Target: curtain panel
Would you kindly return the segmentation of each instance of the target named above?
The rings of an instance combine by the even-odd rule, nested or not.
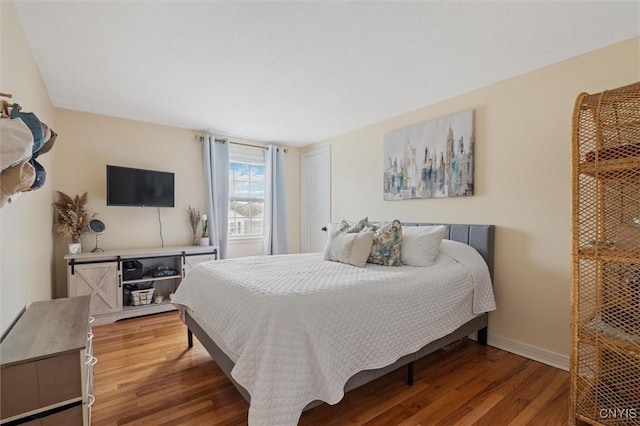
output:
[[[274,145],[269,145],[266,153],[265,182],[265,201],[263,229],[263,254],[269,255],[276,254],[288,254],[288,240],[286,222],[286,210],[284,164],[284,149],[277,147]]]
[[[229,142],[227,138],[222,142],[216,142],[214,135],[205,135],[203,139],[203,148],[205,195],[205,210],[209,218],[209,230],[210,244],[218,247],[218,259],[225,259],[227,255],[228,216],[229,202]]]

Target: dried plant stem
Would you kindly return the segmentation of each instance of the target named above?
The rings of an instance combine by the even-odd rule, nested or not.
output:
[[[52,226],[55,233],[71,239],[73,243],[79,243],[81,235],[87,232],[89,220],[97,215],[94,213],[90,218],[85,207],[88,201],[88,193],[86,192],[80,196],[76,194],[73,198],[61,191],[57,191],[59,198],[54,204],[54,209],[57,215],[57,222]]]
[[[193,241],[195,245],[197,242],[197,231],[201,218],[201,213],[199,209],[194,208],[189,205],[187,210],[189,223],[191,227],[193,236]]]

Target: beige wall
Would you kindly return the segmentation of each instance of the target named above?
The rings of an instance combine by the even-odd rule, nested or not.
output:
[[[196,131],[88,113],[55,108],[56,122],[60,132],[66,137],[58,146],[57,166],[59,174],[55,189],[73,195],[89,191],[88,212],[98,212],[98,216],[106,225],[106,232],[100,238],[100,245],[104,249],[159,247],[161,243],[158,208],[124,207],[106,206],[106,164],[175,172],[175,208],[160,208],[164,246],[191,245],[192,236],[186,213],[188,205],[200,208],[204,206],[203,170],[201,156],[201,144],[194,138]],[[299,149],[290,148],[287,157],[287,172],[293,185],[287,189],[288,203],[293,211],[289,221],[292,229],[299,230],[299,191]],[[67,248],[59,238],[56,245],[56,260],[58,296],[66,295],[66,275],[63,257]],[[261,245],[254,243],[251,247],[230,245],[229,256],[260,254]],[[83,250],[91,250],[95,244],[95,237],[89,234],[83,237]],[[299,231],[290,236],[292,251],[299,251]],[[239,141],[252,142],[235,138],[230,139]]]
[[[53,291],[52,279],[53,273],[52,203],[55,172],[54,167],[57,145],[52,151],[40,157],[39,161],[47,171],[46,185],[35,192],[22,194],[14,204],[5,205],[0,211],[0,334],[4,333],[23,308],[32,301],[50,299]],[[33,112],[43,121],[58,130],[54,118],[53,107],[11,2],[0,0],[0,55],[1,59],[0,78],[0,91],[14,94],[13,100],[21,104],[24,111]]]
[[[462,223],[487,223],[496,225],[495,287],[498,310],[490,315],[490,342],[522,343],[564,357],[569,354],[571,192],[570,167],[571,119],[574,101],[580,92],[596,92],[640,80],[640,45],[636,38],[427,107],[376,124],[307,148],[332,145],[332,219],[358,219],[367,215],[373,219]],[[463,198],[382,201],[383,161],[383,136],[387,132],[467,109],[475,109],[476,154],[475,165],[475,197]]]
[[[594,92],[640,80],[640,44],[637,38],[618,44],[412,112],[307,148],[332,145],[332,218],[357,218],[367,215],[375,219],[399,218],[410,221],[493,223],[497,225],[495,285],[499,311],[490,315],[490,338],[521,343],[562,355],[569,353],[570,221],[570,137],[571,115],[575,98],[581,91]],[[51,235],[53,188],[73,194],[89,191],[89,211],[97,212],[108,228],[100,244],[109,249],[160,245],[157,209],[148,208],[105,207],[105,163],[172,171],[176,173],[176,209],[161,209],[165,245],[190,244],[190,230],[184,216],[187,205],[203,206],[203,194],[199,144],[193,139],[194,131],[53,108],[11,3],[0,2],[2,30],[0,89],[15,94],[15,100],[53,126],[60,135],[53,151],[40,159],[48,173],[46,187],[22,196],[16,203],[0,209],[0,242],[2,250],[0,264],[0,331],[4,331],[29,302],[65,294],[64,246],[59,238],[55,244]],[[382,202],[382,141],[386,132],[470,108],[476,110],[476,196],[468,198]],[[300,251],[300,150],[289,147],[287,158],[289,221],[291,252]],[[237,245],[235,255],[255,254],[258,245]],[[94,238],[86,235],[83,240],[85,251],[93,248]],[[55,262],[57,282],[52,279]]]

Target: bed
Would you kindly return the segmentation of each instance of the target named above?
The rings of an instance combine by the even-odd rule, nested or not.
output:
[[[349,391],[403,366],[408,366],[408,382],[412,385],[413,361],[477,331],[478,344],[487,345],[488,312],[495,309],[492,290],[494,226],[446,224],[445,238],[436,264],[430,268],[392,267],[368,264],[363,268],[325,261],[320,254],[281,255],[208,262],[193,269],[183,282],[173,299],[188,329],[189,347],[194,334],[249,403],[249,425],[283,425],[296,424],[302,412],[324,402],[335,404]],[[440,275],[450,277],[450,282],[439,285]],[[469,272],[486,269],[486,279],[481,271],[477,276]],[[434,225],[404,222],[403,226]]]

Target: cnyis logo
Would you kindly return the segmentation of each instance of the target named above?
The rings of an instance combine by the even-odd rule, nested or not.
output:
[[[605,419],[634,419],[638,418],[638,410],[635,408],[602,408],[599,412],[600,418]]]

